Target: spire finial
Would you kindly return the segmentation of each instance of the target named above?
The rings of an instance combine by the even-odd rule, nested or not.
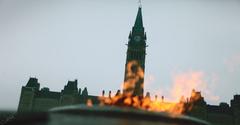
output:
[[[139,0],[138,4],[139,2],[139,7],[142,8],[142,0]]]

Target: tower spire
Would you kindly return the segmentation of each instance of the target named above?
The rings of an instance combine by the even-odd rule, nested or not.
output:
[[[139,8],[142,8],[142,1],[140,0],[138,1],[139,5]]]
[[[143,28],[143,24],[142,15],[142,9],[139,5],[137,16],[135,22],[134,27],[138,29],[139,28]]]

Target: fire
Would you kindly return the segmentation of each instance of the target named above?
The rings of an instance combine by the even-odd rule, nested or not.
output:
[[[104,105],[111,106],[130,107],[139,109],[143,110],[159,112],[167,112],[172,114],[176,114],[176,115],[185,113],[191,110],[195,102],[196,102],[203,99],[200,92],[196,92],[193,88],[198,88],[200,84],[201,85],[205,84],[205,83],[202,79],[203,74],[201,72],[193,73],[189,75],[184,74],[179,76],[174,79],[174,84],[173,88],[171,92],[172,98],[174,98],[174,102],[166,102],[164,101],[164,97],[162,96],[160,100],[155,95],[155,100],[151,100],[150,93],[147,93],[145,97],[144,96],[140,94],[135,92],[140,90],[143,88],[143,83],[139,82],[140,80],[144,78],[144,72],[136,61],[133,61],[127,64],[127,74],[124,74],[127,76],[124,82],[123,87],[123,93],[120,93],[120,89],[115,96],[111,96],[105,97],[104,94],[105,93],[103,90],[103,95],[99,97],[100,105],[102,106]],[[191,98],[184,98],[187,97],[187,93],[190,94],[189,88],[193,89],[192,90],[192,93],[190,97]],[[86,103],[89,105],[89,102]]]
[[[167,112],[169,113],[179,115],[177,114],[182,114],[190,110],[191,110],[193,102],[188,102],[183,99],[176,103],[165,102],[158,100],[151,100],[151,98],[150,97],[146,97],[132,96],[125,96],[122,94],[119,95],[117,95],[110,98],[108,97],[99,97],[99,99],[102,105],[112,106],[129,107],[135,108],[143,110],[159,112]],[[198,96],[193,95],[191,98],[192,98],[192,101],[194,101],[198,99]]]
[[[104,97],[104,95],[103,95],[99,97],[100,105],[102,106],[106,105],[107,106],[113,106],[126,107],[130,107],[134,108],[148,111],[161,112],[166,112],[175,115],[183,114],[193,109],[194,103],[202,99],[200,92],[197,92],[194,90],[193,89],[190,97],[189,100],[184,98],[183,95],[179,100],[179,102],[164,102],[164,98],[163,96],[161,100],[156,99],[158,98],[156,97],[155,96],[155,100],[152,100],[148,94],[144,97],[136,96],[130,96],[117,92],[117,94],[115,96],[111,97]]]

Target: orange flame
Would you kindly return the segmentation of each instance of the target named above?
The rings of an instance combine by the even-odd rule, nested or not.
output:
[[[147,97],[143,98],[136,96],[132,97],[128,97],[124,96],[121,94],[122,95],[115,96],[111,98],[105,97],[100,97],[99,99],[101,103],[101,105],[112,105],[126,107],[131,107],[140,109],[149,111],[164,112],[168,112],[174,114],[180,114],[184,113],[184,112],[189,109],[186,109],[186,102],[172,103],[164,102],[157,100],[154,101]]]
[[[185,113],[192,109],[194,102],[203,100],[202,96],[201,98],[201,93],[194,90],[193,90],[191,95],[190,100],[184,98],[184,95],[186,98],[188,93],[190,93],[189,88],[194,89],[200,87],[197,85],[203,85],[199,83],[206,83],[200,78],[204,75],[200,72],[194,73],[192,73],[189,75],[184,74],[179,76],[174,79],[174,84],[173,88],[171,92],[172,98],[176,99],[172,103],[168,102],[164,102],[164,97],[162,96],[161,100],[158,100],[156,95],[155,100],[151,100],[149,92],[146,97],[139,95],[135,95],[134,93],[135,89],[142,89],[143,87],[143,82],[140,87],[137,85],[138,81],[144,77],[144,72],[139,65],[137,61],[132,61],[127,64],[126,78],[123,85],[123,93],[121,94],[120,92],[114,96],[105,97],[103,96],[99,97],[100,103],[100,105],[106,105],[110,106],[112,105],[124,107],[131,107],[143,110],[161,112],[167,112],[172,114],[176,114],[176,115]],[[134,72],[132,68],[134,66],[138,66],[136,67]]]

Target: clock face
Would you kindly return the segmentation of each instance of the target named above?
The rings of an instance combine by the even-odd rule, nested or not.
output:
[[[134,40],[138,42],[141,41],[141,37],[140,36],[136,36],[135,35]]]

